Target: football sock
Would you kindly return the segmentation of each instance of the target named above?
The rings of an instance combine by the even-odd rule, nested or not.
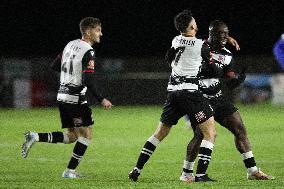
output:
[[[210,161],[211,159],[211,154],[213,150],[214,146],[214,144],[208,141],[204,140],[202,140],[199,151],[198,158],[199,156],[198,163],[196,172],[196,176],[199,177],[205,175]]]
[[[184,160],[183,167],[183,175],[188,175],[193,173],[194,166],[194,162],[190,162],[186,160]]]
[[[41,142],[56,143],[63,143],[64,138],[64,134],[66,135],[65,133],[61,132],[52,132],[48,133],[38,133],[38,140],[36,141]]]
[[[247,168],[248,173],[252,173],[256,171],[257,171],[256,163],[253,155],[252,151],[248,151],[250,152],[246,152],[242,154],[241,155],[246,168]]]
[[[85,152],[90,142],[87,138],[82,137],[78,137],[78,139],[74,147],[72,156],[67,167],[69,169],[76,169],[76,168],[78,165],[81,159],[82,159]]]
[[[151,155],[152,155],[156,148],[156,147],[160,142],[156,137],[152,136],[146,141],[146,142],[143,148],[142,149],[136,165],[136,169],[137,167],[139,170],[143,169],[143,168],[145,164],[149,159]]]

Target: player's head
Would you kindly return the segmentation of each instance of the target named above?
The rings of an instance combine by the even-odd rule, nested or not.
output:
[[[209,40],[212,44],[213,46],[222,48],[223,47],[226,45],[228,37],[229,37],[229,30],[227,25],[222,21],[218,20],[215,20],[211,22],[209,28]]]
[[[183,34],[190,33],[190,34],[195,36],[196,32],[197,34],[198,29],[197,25],[193,16],[190,10],[183,10],[183,11],[177,14],[174,19],[175,28],[181,33]]]
[[[90,17],[86,17],[81,20],[79,25],[82,36],[84,39],[92,43],[92,44],[101,42],[100,41],[100,37],[102,36],[102,29],[100,20],[97,18]]]

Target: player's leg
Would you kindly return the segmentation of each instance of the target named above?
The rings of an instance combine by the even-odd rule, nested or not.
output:
[[[189,115],[192,125],[197,125],[201,132],[203,136],[200,146],[198,156],[199,158],[196,172],[195,181],[201,182],[214,181],[208,177],[206,173],[209,163],[211,159],[211,155],[214,145],[215,138],[216,136],[215,123],[213,115],[213,110],[209,103],[207,99],[205,99],[201,93],[181,93],[185,95],[179,102],[181,107],[185,113]],[[182,104],[186,104],[183,107]]]
[[[92,118],[92,113],[90,108],[86,105],[75,106],[72,114],[73,118],[73,123],[75,127],[73,129],[69,129],[70,133],[69,131],[69,135],[71,139],[71,136],[76,136],[74,137],[78,139],[77,140],[73,149],[72,155],[68,164],[67,169],[63,172],[62,177],[67,178],[79,178],[80,176],[75,170],[79,164],[79,163],[83,157],[92,139],[92,126],[94,122]]]
[[[200,145],[198,156],[199,157],[198,162],[195,179],[195,182],[201,182],[214,181],[214,180],[209,178],[206,173],[209,163],[211,159],[211,155],[214,147],[215,138],[216,138],[215,122],[213,116],[206,121],[198,125],[198,126],[200,129],[203,136],[203,138]]]
[[[193,173],[194,169],[194,164],[198,154],[200,145],[202,141],[203,137],[203,136],[199,128],[200,127],[192,126],[194,132],[194,136],[188,144],[187,146],[186,157],[184,161],[183,166],[182,173],[180,177],[180,180],[186,182],[192,182],[194,179],[195,178]]]
[[[29,131],[24,134],[25,140],[22,146],[22,157],[25,158],[28,156],[29,151],[35,142],[59,143],[63,143],[68,144],[73,142],[76,141],[76,137],[73,132],[75,132],[71,129],[68,129],[68,132],[58,132],[60,131],[53,132],[41,133],[33,132]],[[60,115],[62,126],[62,128],[68,128],[73,127],[74,123],[72,117],[70,117],[69,113],[70,107],[67,105],[60,104],[59,107]]]
[[[75,144],[71,158],[69,162],[66,170],[64,171],[62,176],[65,178],[76,178],[80,177],[80,174],[77,172],[75,170],[79,164],[79,163],[82,159],[92,139],[92,128],[91,126],[89,127],[84,127],[74,128],[74,130],[76,134],[78,137],[77,141]]]
[[[175,101],[177,100],[176,97],[176,93],[172,93],[168,95],[165,105],[164,104],[162,115],[161,113],[160,123],[157,129],[153,135],[147,140],[142,149],[135,167],[133,169],[128,175],[129,179],[133,181],[137,181],[141,171],[146,163],[154,152],[159,143],[169,134],[172,125],[178,124],[177,123],[179,119],[184,114],[180,114],[176,105]]]
[[[137,181],[140,174],[144,166],[147,162],[151,156],[154,152],[156,148],[163,139],[169,134],[171,127],[161,122],[160,123],[156,131],[146,142],[143,147],[141,151],[135,167],[133,169],[129,174],[129,179],[131,179],[133,181]]]
[[[223,126],[233,133],[235,138],[235,143],[236,147],[240,153],[243,160],[244,164],[247,169],[247,179],[266,180],[270,180],[275,178],[273,177],[265,174],[261,171],[259,169],[256,165],[256,162],[252,152],[249,140],[247,134],[246,129],[244,125],[240,115],[238,111],[236,111],[230,115],[226,116],[221,124]]]
[[[66,133],[60,132],[59,131],[55,132],[43,133],[38,133],[29,131],[24,134],[25,140],[25,141],[22,146],[22,157],[25,158],[28,156],[28,153],[31,148],[35,142],[39,142],[56,143],[64,143],[68,144],[69,142],[68,135],[67,137]]]

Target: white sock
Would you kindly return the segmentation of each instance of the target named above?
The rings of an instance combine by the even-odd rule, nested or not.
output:
[[[148,141],[154,145],[155,146],[156,146],[161,142],[153,135],[146,141]]]
[[[35,138],[35,141],[38,142],[39,141],[39,137],[38,133],[36,133],[34,132],[33,134]]]
[[[139,174],[141,171],[141,170],[136,167],[134,169],[138,171]]]
[[[185,169],[193,171],[194,167],[194,163],[196,162],[190,162],[186,160],[184,160],[183,167]],[[186,176],[191,174],[193,173],[187,173],[183,171],[183,173],[182,174]]]

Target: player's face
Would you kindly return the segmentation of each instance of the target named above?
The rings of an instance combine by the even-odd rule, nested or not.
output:
[[[224,47],[226,45],[229,35],[229,31],[227,26],[225,25],[221,25],[223,26],[219,26],[212,34],[213,43],[215,46]]]
[[[103,34],[102,33],[102,27],[99,25],[98,24],[95,28],[91,28],[89,32],[89,36],[91,41],[94,43],[100,43],[100,39]]]

